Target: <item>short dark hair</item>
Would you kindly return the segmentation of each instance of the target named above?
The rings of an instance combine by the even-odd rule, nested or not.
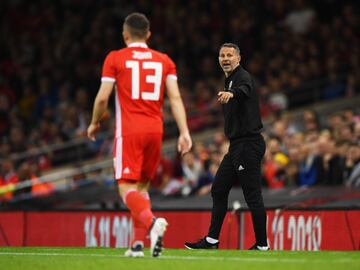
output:
[[[225,47],[230,48],[234,48],[239,55],[240,55],[240,50],[238,46],[236,44],[232,43],[225,43],[221,45],[220,50]]]
[[[124,26],[126,26],[129,33],[132,37],[139,38],[145,38],[150,28],[150,23],[148,19],[144,14],[140,13],[130,13],[125,19]]]

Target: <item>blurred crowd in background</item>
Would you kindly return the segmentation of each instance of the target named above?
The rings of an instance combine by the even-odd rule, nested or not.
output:
[[[253,1],[185,1],[177,0],[137,1],[114,0],[104,1],[63,0],[55,1],[35,1],[15,0],[2,2],[0,10],[0,156],[1,162],[0,185],[30,179],[43,171],[64,165],[78,156],[72,153],[63,156],[64,150],[52,151],[20,159],[10,159],[14,155],[85,139],[85,132],[91,116],[91,107],[99,85],[103,60],[109,51],[123,47],[122,24],[125,16],[132,11],[144,12],[150,18],[152,34],[149,44],[152,48],[168,53],[177,65],[180,87],[188,115],[189,126],[193,134],[207,129],[222,127],[221,105],[216,101],[216,94],[223,85],[223,74],[218,66],[217,57],[219,46],[225,42],[234,42],[240,46],[242,57],[242,64],[254,77],[259,95],[262,117],[271,124],[265,129],[267,148],[263,169],[264,185],[273,188],[298,185],[360,185],[360,130],[359,109],[334,112],[322,121],[315,111],[305,110],[302,121],[291,122],[281,113],[321,101],[327,101],[343,97],[352,97],[360,93],[360,45],[359,4],[355,1],[318,0],[314,1],[295,0]],[[221,132],[216,132],[211,142],[196,141],[193,152],[182,158],[170,159],[163,157],[155,187],[164,195],[206,194],[222,157],[226,151],[227,142]],[[90,158],[110,156],[112,139],[106,137],[95,144],[85,142],[81,155]],[[165,139],[173,138],[177,133],[167,101],[164,102]],[[104,130],[112,130],[112,120],[103,122]]]
[[[269,188],[274,189],[286,187],[306,187],[318,185],[329,186],[360,186],[360,114],[355,114],[353,110],[348,109],[333,113],[326,118],[323,124],[314,110],[304,110],[301,121],[290,123],[286,117],[280,117],[272,121],[264,134],[267,146],[262,168],[263,184]],[[209,192],[217,169],[228,148],[229,143],[220,131],[213,134],[214,138],[207,143],[201,141],[195,143],[192,153],[182,158],[177,158],[172,161],[163,159],[160,167],[156,186],[163,195],[177,195],[186,196],[190,194],[202,195]]]

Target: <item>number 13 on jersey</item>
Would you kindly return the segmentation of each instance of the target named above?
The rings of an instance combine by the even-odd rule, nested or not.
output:
[[[160,93],[162,78],[162,72],[163,68],[162,63],[158,62],[152,62],[148,61],[140,63],[139,61],[126,61],[126,68],[131,68],[131,85],[132,99],[137,99],[157,101],[160,99]],[[145,82],[148,83],[153,84],[153,89],[145,89],[148,91],[140,91],[140,76],[145,76]],[[143,70],[154,70],[154,75],[142,75],[144,74]]]

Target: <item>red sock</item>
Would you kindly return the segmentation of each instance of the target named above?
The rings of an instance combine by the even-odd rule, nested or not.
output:
[[[147,228],[138,220],[134,217],[132,215],[133,225],[133,234],[132,245],[137,241],[142,241],[145,245],[145,239],[148,232]],[[149,194],[146,192],[141,192],[141,194],[147,202],[147,207],[150,208],[151,208],[150,199]]]
[[[133,246],[134,242],[139,241],[143,242],[145,245],[146,236],[148,231],[143,225],[143,224],[134,218],[132,218],[133,222],[133,231],[132,244]]]
[[[134,220],[137,220],[141,225],[147,229],[149,229],[152,223],[153,219],[153,213],[152,213],[150,205],[149,200],[145,199],[144,197],[139,191],[135,190],[129,190],[125,195],[124,199],[125,203],[129,209]]]

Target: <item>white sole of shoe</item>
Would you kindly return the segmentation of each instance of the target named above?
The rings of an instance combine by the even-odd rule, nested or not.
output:
[[[124,255],[127,257],[144,257],[144,252],[142,251],[133,251],[129,249],[129,250],[126,251]]]

